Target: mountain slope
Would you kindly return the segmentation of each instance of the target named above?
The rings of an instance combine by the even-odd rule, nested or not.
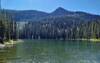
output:
[[[77,18],[81,19],[85,21],[91,21],[96,20],[100,20],[100,15],[95,15],[83,12],[78,11],[76,12],[69,11],[63,8],[60,7],[58,8],[54,11],[50,13],[42,12],[43,11],[29,10],[24,10],[20,11],[14,10],[7,10],[5,11],[11,15],[13,20],[20,22],[21,21],[41,21],[43,19],[47,19],[52,17],[53,18],[57,17],[55,18],[60,17],[75,17],[72,19],[74,20],[74,18]]]
[[[48,13],[40,11],[32,10],[25,10],[21,11],[11,10],[6,10],[6,12],[10,14],[14,20],[19,22],[20,21],[34,21],[38,19],[42,19],[40,18],[44,17],[48,15]]]

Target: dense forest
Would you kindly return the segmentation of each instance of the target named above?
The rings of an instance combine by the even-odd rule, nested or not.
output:
[[[16,35],[17,37],[16,26],[16,22],[15,22],[12,20],[10,15],[4,10],[0,10],[0,43],[2,43],[3,45],[4,41],[8,41],[13,39],[17,39],[17,38]]]
[[[51,13],[47,13],[39,11],[34,10],[32,11],[33,10],[27,11],[23,11],[7,10],[1,10],[0,13],[0,43],[4,43],[4,41],[14,40],[19,39],[56,39],[60,40],[60,39],[64,40],[75,39],[100,39],[100,17],[99,15],[95,15],[83,12],[74,12],[66,10],[60,7],[60,8],[57,9]]]
[[[60,17],[58,18],[54,18],[44,19],[43,21],[33,22],[29,22],[26,24],[25,25],[23,29],[21,30],[20,34],[20,38],[23,38],[21,39],[25,38],[28,39],[26,38],[31,39],[65,39],[63,40],[68,39],[99,39],[100,37],[100,20],[91,21],[87,21],[86,23],[86,21],[82,21],[82,20],[75,18],[77,19],[72,20],[72,18],[70,17],[66,17],[60,18]]]

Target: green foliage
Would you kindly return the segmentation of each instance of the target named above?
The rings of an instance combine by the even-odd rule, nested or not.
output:
[[[22,29],[21,33],[20,38],[37,39],[65,39],[63,40],[68,39],[99,39],[100,37],[100,20],[91,21],[87,21],[86,23],[86,21],[82,21],[82,20],[75,18],[77,19],[72,20],[72,18],[64,17],[62,18],[55,18],[43,19],[43,21],[35,22],[28,22],[28,25],[27,23],[23,29]]]
[[[2,41],[7,40],[8,40],[12,39],[13,33],[14,35],[13,28],[14,24],[11,20],[9,15],[3,10],[0,12],[0,42],[3,43],[5,43]]]

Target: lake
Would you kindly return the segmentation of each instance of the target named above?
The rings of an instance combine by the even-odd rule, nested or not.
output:
[[[100,42],[96,42],[84,41],[72,41],[68,40],[70,41],[56,40],[24,40],[24,42],[19,43],[10,48],[8,48],[0,49],[0,63],[100,63]]]

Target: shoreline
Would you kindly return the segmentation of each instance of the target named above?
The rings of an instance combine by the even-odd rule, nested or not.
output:
[[[100,39],[90,39],[90,41],[99,42],[100,42]]]
[[[15,41],[14,40],[10,40],[4,43],[5,44],[0,44],[0,48],[3,49],[1,48],[5,48],[8,47],[6,48],[13,47],[14,44],[15,46],[15,44],[23,42],[23,40],[19,39]]]
[[[22,42],[24,41],[20,39],[19,39],[15,41],[13,40],[9,40],[9,41],[4,43],[5,45],[10,44],[14,45],[15,44]]]
[[[67,39],[70,40],[76,40],[87,41],[96,42],[100,42],[100,39]]]
[[[0,49],[7,47],[8,47],[8,48],[13,46],[15,44],[20,43],[25,41],[23,39],[19,39],[15,41],[14,40],[10,40],[4,43],[5,44],[0,44]],[[87,41],[96,42],[100,42],[100,39],[64,39],[67,40],[74,40]]]

